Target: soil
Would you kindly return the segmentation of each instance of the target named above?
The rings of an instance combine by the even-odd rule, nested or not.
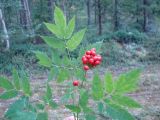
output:
[[[108,71],[112,72],[115,76],[119,75],[119,74],[131,69],[139,67],[143,69],[141,76],[140,85],[139,83],[140,89],[138,89],[140,90],[128,95],[132,97],[140,103],[142,104],[143,108],[144,109],[139,109],[129,111],[136,116],[137,120],[160,120],[160,64],[158,65],[154,65],[140,66],[142,65],[136,66],[125,67],[119,66],[121,67],[115,66],[110,66],[106,68],[100,69],[100,71],[99,71],[102,76],[104,75],[104,71]],[[47,79],[46,74],[44,75],[32,75],[31,79],[32,81],[32,89],[34,90],[33,94],[34,93],[32,100],[35,101],[36,101],[42,96],[44,92],[44,88],[45,82]],[[48,109],[49,113],[49,120],[63,120],[64,118],[73,115],[63,106],[57,110],[54,110]],[[59,102],[61,96],[63,95],[66,88],[66,86],[64,85],[57,84],[57,83],[53,81],[51,85],[54,92],[54,96],[58,96],[57,97],[53,99],[58,102]],[[13,99],[5,101],[1,100],[0,101],[0,118],[2,118],[4,113],[7,109],[7,107],[16,99]],[[92,72],[89,72],[87,76],[90,79],[92,75]],[[0,88],[0,92],[2,91]]]

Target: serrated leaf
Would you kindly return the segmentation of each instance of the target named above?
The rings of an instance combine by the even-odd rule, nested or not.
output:
[[[83,108],[87,106],[89,97],[88,94],[88,92],[86,91],[82,93],[79,101],[80,106]]]
[[[36,105],[36,109],[40,110],[44,110],[45,106],[44,104],[37,103]]]
[[[0,87],[4,89],[9,90],[13,89],[14,87],[10,81],[6,78],[4,77],[0,77]]]
[[[36,120],[36,113],[27,111],[17,111],[14,115],[13,113],[10,119],[11,120]]]
[[[46,44],[55,49],[57,48],[61,49],[65,47],[64,42],[54,37],[45,36],[41,36],[43,40],[44,40]]]
[[[65,107],[71,110],[71,111],[76,113],[80,113],[81,111],[80,107],[73,105],[65,105]]]
[[[25,109],[23,108],[26,108],[27,104],[27,100],[28,101],[26,97],[24,97],[20,99],[11,104],[8,109],[4,116],[6,117],[4,118],[9,118],[10,119],[12,115],[16,113],[17,111],[21,111]]]
[[[25,73],[24,72],[23,78],[21,82],[21,87],[25,95],[30,96],[31,94],[30,82],[29,79]]]
[[[35,53],[37,58],[39,59],[39,63],[38,61],[39,64],[44,66],[47,67],[51,67],[52,66],[52,62],[51,59],[47,56],[48,55],[44,53],[39,51],[36,51]]]
[[[69,21],[68,26],[67,25],[65,32],[66,30],[65,37],[67,39],[69,39],[73,33],[75,26],[75,16]]]
[[[49,101],[49,105],[52,109],[56,109],[58,107],[57,103],[52,100]]]
[[[86,116],[85,114],[85,119],[88,120],[96,120],[96,116],[92,114],[87,114]]]
[[[111,93],[112,92],[114,87],[112,75],[111,73],[107,73],[105,76],[105,88],[107,93]]]
[[[55,73],[55,71],[53,67],[52,69],[51,67],[50,72],[48,76],[48,81],[49,81],[53,80]]]
[[[52,91],[50,86],[49,85],[48,83],[47,85],[46,98],[47,98],[49,102],[50,99],[52,99]]]
[[[136,90],[137,88],[138,79],[140,75],[140,71],[138,70],[133,70],[125,74],[120,75],[120,76],[116,82],[115,83],[116,88],[114,89],[116,89],[115,92],[117,94],[122,94],[132,92]]]
[[[113,95],[112,98],[112,99],[115,103],[126,107],[133,108],[140,108],[141,106],[141,105],[131,98],[126,96]]]
[[[59,29],[57,26],[57,25],[49,23],[44,23],[48,30],[54,34],[57,38],[63,39],[63,34]]]
[[[37,116],[36,120],[48,120],[48,113],[46,112],[39,112],[37,115]]]
[[[104,106],[102,102],[99,102],[98,105],[98,112],[102,114],[103,114],[104,108]]]
[[[62,10],[56,6],[55,8],[54,15],[55,24],[60,28],[62,29],[60,30],[65,30],[66,26],[66,19],[65,15],[64,15]],[[63,32],[65,31],[60,31]]]
[[[83,29],[73,35],[70,40],[68,40],[66,44],[68,49],[71,51],[72,51],[78,47],[78,46],[81,42],[84,36],[86,29]]]
[[[5,92],[1,94],[0,95],[0,99],[6,100],[9,99],[16,97],[18,94],[19,93],[15,90],[10,90]]]
[[[13,72],[13,82],[16,89],[19,90],[20,88],[20,79],[17,71],[14,69]]]
[[[117,105],[111,104],[107,104],[106,113],[106,115],[113,119],[114,120],[135,120],[133,116],[128,112],[124,109]]]
[[[93,79],[92,84],[92,95],[94,99],[95,100],[99,100],[103,98],[103,85],[99,76],[96,74]]]
[[[59,83],[63,82],[69,78],[69,71],[65,69],[61,69],[57,78],[57,80]]]

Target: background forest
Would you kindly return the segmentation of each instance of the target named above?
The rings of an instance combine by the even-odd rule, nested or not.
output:
[[[160,58],[160,40],[159,36],[160,30],[160,0],[77,0],[13,0],[1,0],[0,3],[0,68],[0,72],[6,72],[10,71],[14,67],[20,69],[26,68],[31,69],[37,69],[36,59],[33,51],[38,49],[41,50],[48,50],[45,44],[43,44],[43,40],[41,40],[40,35],[50,34],[46,29],[43,22],[53,22],[53,12],[55,5],[60,6],[63,10],[68,20],[74,15],[76,15],[76,29],[82,28],[87,26],[87,33],[83,42],[84,46],[91,43],[99,42],[103,42],[102,53],[104,57],[104,66],[110,64],[108,65],[123,64],[127,65],[130,64],[134,64],[138,62],[149,63],[155,63],[159,62]],[[71,55],[76,56],[76,52]]]
[[[134,82],[139,85],[139,89],[132,93],[124,93],[129,97],[133,98],[142,105],[142,109],[131,110],[127,108],[137,120],[160,120],[160,60],[160,0],[0,0],[0,75],[4,75],[8,77],[8,79],[0,76],[0,87],[8,88],[11,87],[13,93],[11,98],[16,96],[15,99],[5,100],[0,100],[0,120],[7,116],[4,114],[12,108],[19,109],[18,107],[9,107],[9,106],[17,98],[17,90],[19,90],[24,102],[27,98],[29,102],[35,101],[42,102],[39,98],[43,96],[45,107],[39,109],[47,110],[47,119],[61,120],[68,116],[72,117],[70,112],[65,108],[69,108],[74,114],[76,110],[78,119],[79,108],[86,106],[87,101],[95,110],[95,107],[92,100],[90,104],[88,91],[95,93],[99,92],[103,94],[100,98],[106,97],[102,90],[108,89],[111,93],[109,97],[105,100],[108,105],[107,100],[108,99],[114,100],[114,94],[122,94],[119,92],[124,92],[126,87],[131,91],[135,86]],[[97,54],[100,58],[98,65],[102,62],[102,64],[96,70],[92,70],[95,68],[94,64],[84,63],[83,58],[81,62],[81,59],[83,55],[87,56],[87,51],[85,55],[85,51],[91,49],[94,53],[97,49]],[[61,107],[55,110],[56,103],[66,103],[65,99],[69,99],[72,92],[83,96],[78,103],[78,110],[73,109],[70,105],[62,105]],[[121,109],[112,114],[112,108],[110,112],[113,119],[126,120],[133,120],[125,116],[129,115]],[[115,99],[120,104],[132,106],[133,105],[137,106],[139,104],[130,104],[130,99],[125,100],[116,96]],[[87,95],[82,93],[78,94],[75,92],[73,88],[78,88],[88,87]],[[52,36],[52,32],[56,36],[61,44],[52,41],[45,36]],[[109,119],[103,114],[95,113],[99,120]],[[3,98],[9,99],[2,93],[8,93],[0,88],[0,99]],[[138,68],[142,71],[133,71],[122,75],[120,74],[134,68]],[[105,83],[102,79],[105,72],[110,72],[106,78]],[[28,114],[23,115],[19,113],[20,120],[25,119]],[[38,112],[35,115],[37,120],[41,120],[44,116],[37,117],[39,108],[36,108]],[[103,104],[100,104],[99,111],[103,113]],[[19,112],[26,112],[22,105]],[[83,81],[80,79],[87,79],[86,83],[83,87]],[[16,90],[12,88],[12,81],[15,84]],[[133,79],[137,80],[140,76],[140,82],[134,81],[133,83]],[[4,80],[8,82],[10,86],[6,86]],[[62,80],[72,80],[73,83],[64,81]],[[30,84],[33,91],[32,96],[30,90]],[[57,29],[55,30],[54,24],[48,24],[50,23],[55,23]],[[49,48],[54,42],[53,49]],[[89,53],[88,53],[91,59],[94,57]],[[60,82],[53,81],[49,81],[58,79]],[[74,27],[74,17],[75,15],[75,30]],[[66,37],[67,33],[72,38]],[[112,74],[115,79],[112,82]],[[49,105],[55,109],[50,109],[48,105]],[[76,69],[80,69],[80,71],[73,71]],[[84,40],[80,43],[83,37],[84,34]],[[26,94],[26,99],[22,96]],[[31,95],[29,100],[27,95]],[[93,119],[85,117],[89,120],[93,120]],[[90,85],[92,82],[92,87],[86,85]],[[67,65],[71,66],[71,70],[69,66],[69,69]],[[81,103],[81,107],[79,107],[79,103]],[[60,42],[60,37],[63,42]],[[13,77],[10,76],[13,72]],[[27,107],[31,106],[26,102],[28,106]],[[73,105],[75,104],[73,98]],[[60,11],[63,10],[64,14]],[[84,67],[88,64],[87,68]],[[52,94],[52,88],[54,89]],[[98,77],[96,77],[95,72]]]

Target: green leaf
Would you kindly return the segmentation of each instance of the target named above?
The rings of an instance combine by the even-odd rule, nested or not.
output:
[[[96,116],[92,114],[87,114],[86,116],[85,114],[85,119],[88,120],[96,120]]]
[[[50,72],[48,76],[48,81],[49,81],[53,80],[55,73],[55,71],[53,67],[52,69],[51,67]]]
[[[55,49],[57,48],[61,49],[65,47],[64,42],[54,37],[45,36],[41,36],[42,38],[46,43],[47,44],[51,47]]]
[[[24,111],[17,111],[14,115],[13,113],[10,119],[11,120],[36,120],[36,113],[32,112]]]
[[[35,53],[37,58],[39,59],[39,64],[44,66],[47,67],[51,67],[52,63],[51,59],[47,56],[48,55],[44,53],[39,51],[36,51]]]
[[[9,120],[14,113],[15,115],[17,111],[22,111],[26,108],[28,100],[26,97],[24,97],[20,99],[11,104],[8,109],[4,116],[6,117],[4,118],[9,118]]]
[[[48,83],[47,85],[46,97],[48,100],[52,99],[52,91],[50,86],[49,85]]]
[[[25,94],[25,95],[30,96],[31,94],[30,82],[29,79],[25,73],[24,72],[23,79],[21,82],[21,85],[22,89]]]
[[[2,87],[4,89],[9,90],[14,88],[14,86],[12,84],[8,79],[4,77],[0,77],[0,87]]]
[[[107,104],[106,112],[107,116],[111,117],[113,120],[135,120],[133,116],[128,112],[124,109],[119,106],[112,104]]]
[[[98,105],[98,109],[99,113],[103,114],[104,108],[104,106],[102,102],[99,102]]]
[[[57,26],[57,25],[49,23],[44,23],[48,30],[52,32],[52,33],[56,35],[57,38],[63,39],[63,34],[59,29]]]
[[[66,19],[65,15],[64,15],[62,10],[56,6],[55,9],[54,15],[55,23],[60,29],[61,27],[61,30],[65,30],[66,26]],[[63,32],[65,31],[60,31]]]
[[[9,99],[16,97],[18,94],[19,93],[15,90],[10,90],[5,92],[1,94],[0,95],[0,99],[6,100]]]
[[[37,102],[36,107],[38,110],[44,110],[45,106],[44,104],[38,103]]]
[[[65,38],[68,39],[70,38],[73,33],[75,26],[75,15],[69,22],[67,27],[66,28]]]
[[[87,106],[89,97],[88,94],[88,92],[86,91],[84,92],[82,92],[79,102],[80,106],[83,108]]]
[[[46,112],[39,112],[37,115],[37,116],[36,120],[48,120],[48,113]]]
[[[65,105],[65,107],[71,110],[71,111],[76,113],[80,113],[81,111],[80,107],[73,105]]]
[[[113,90],[114,87],[113,84],[114,86],[113,82],[112,75],[113,74],[109,73],[105,75],[105,88],[108,93],[111,93]]]
[[[92,95],[94,99],[95,100],[99,100],[103,98],[103,85],[98,75],[96,74],[93,79],[92,84]]]
[[[49,105],[52,109],[56,109],[58,107],[57,103],[52,100],[49,101]]]
[[[13,81],[14,85],[17,90],[20,90],[20,79],[17,71],[16,70],[15,68],[13,71]]]
[[[59,83],[63,82],[69,78],[69,71],[65,69],[61,69],[58,76],[57,80]]]
[[[118,94],[122,94],[132,92],[136,90],[137,89],[137,85],[140,74],[140,70],[133,70],[125,74],[120,75],[120,76],[116,82],[116,84],[115,82],[116,87],[115,90],[116,88],[115,92]]]
[[[117,104],[131,108],[140,108],[141,106],[141,105],[131,98],[126,96],[113,95],[112,98],[113,101]]]
[[[67,48],[71,51],[72,51],[78,47],[78,46],[81,42],[84,36],[86,29],[83,29],[73,35],[71,39],[67,41],[66,46],[67,44]]]

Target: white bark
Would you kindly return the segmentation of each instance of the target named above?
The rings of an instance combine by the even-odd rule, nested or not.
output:
[[[6,50],[9,50],[10,46],[9,37],[8,33],[5,22],[3,18],[2,10],[0,8],[0,20],[2,24],[3,29],[5,38],[4,39],[6,42]]]
[[[25,12],[24,14],[26,15],[24,16],[26,21],[26,25],[27,29],[31,32],[29,33],[33,35],[34,34],[34,30],[32,28],[32,24],[31,15],[28,3],[28,0],[21,0],[21,3]]]

